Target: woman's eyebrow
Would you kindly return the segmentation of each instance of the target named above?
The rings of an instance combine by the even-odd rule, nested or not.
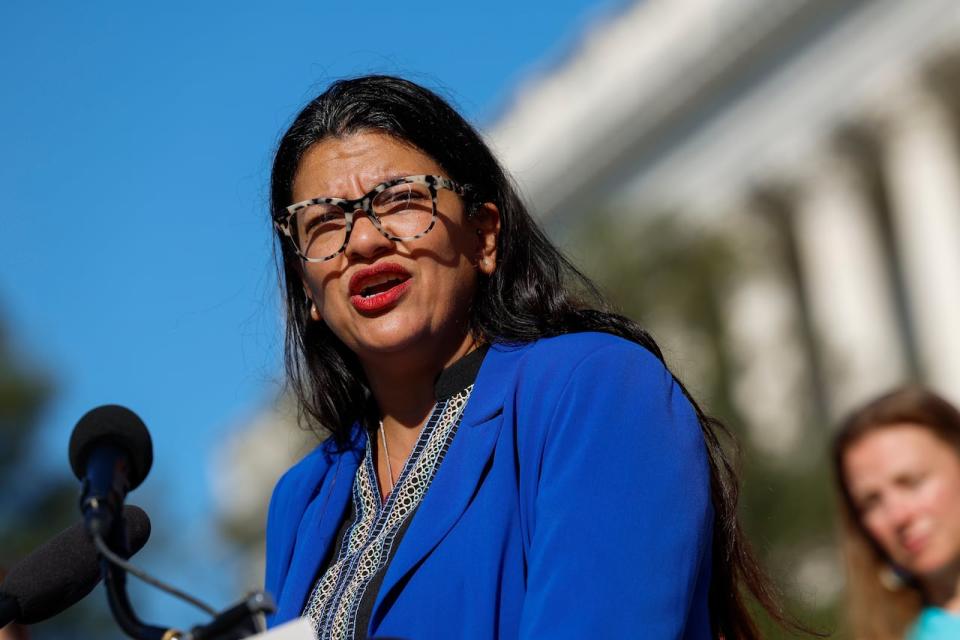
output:
[[[412,175],[416,175],[409,172],[392,172],[392,173],[385,175],[370,187],[372,189],[381,184],[402,178],[404,178]]]
[[[342,196],[324,195],[316,197],[328,197],[346,200],[356,200],[365,196],[382,184],[413,175],[420,175],[407,171],[398,171],[378,176],[370,182],[369,186],[364,186],[365,192],[357,198],[350,198]]]

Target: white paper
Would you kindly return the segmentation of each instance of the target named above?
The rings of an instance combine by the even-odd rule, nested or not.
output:
[[[254,640],[316,640],[313,628],[309,621],[305,618],[299,618],[299,619],[289,622],[274,628],[266,632],[248,637]]]

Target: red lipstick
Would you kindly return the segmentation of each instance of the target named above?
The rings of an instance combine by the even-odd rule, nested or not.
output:
[[[382,262],[360,270],[351,277],[349,284],[350,301],[357,310],[366,313],[376,312],[389,308],[401,297],[410,286],[411,274],[403,267],[395,263]]]

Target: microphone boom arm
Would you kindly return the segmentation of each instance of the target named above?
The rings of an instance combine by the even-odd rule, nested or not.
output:
[[[168,640],[173,637],[177,637],[176,633],[159,627],[143,623],[133,611],[126,590],[126,575],[123,570],[115,566],[104,557],[103,561],[103,576],[109,605],[114,618],[125,634],[138,640]]]
[[[272,597],[262,592],[255,592],[239,603],[219,613],[207,604],[151,576],[114,553],[100,535],[94,535],[94,543],[101,555],[102,571],[110,608],[117,623],[128,636],[140,640],[232,640],[249,636],[264,629],[258,621],[262,615],[271,613],[276,609]],[[213,617],[211,622],[193,627],[187,634],[172,628],[168,629],[146,624],[134,613],[126,589],[126,576],[127,572],[154,586],[199,608]]]
[[[114,526],[109,533],[110,545],[99,531],[92,531],[93,542],[101,557],[101,571],[107,594],[108,604],[116,621],[126,635],[137,640],[167,640],[178,636],[176,631],[146,624],[134,613],[126,588],[126,570],[133,566],[119,554],[128,556],[122,524],[118,526]],[[120,554],[111,550],[111,544]]]

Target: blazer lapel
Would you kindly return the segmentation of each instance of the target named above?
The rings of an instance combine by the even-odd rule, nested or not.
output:
[[[337,534],[350,500],[355,474],[363,455],[365,444],[365,436],[357,440],[351,448],[337,456],[327,473],[319,490],[305,512],[298,529],[295,545],[288,574],[281,592],[278,596],[276,619],[281,620],[292,619],[300,615],[321,563],[326,556]]]
[[[385,598],[407,574],[436,547],[461,516],[471,501],[494,449],[500,430],[504,396],[507,389],[512,387],[514,363],[519,352],[494,345],[485,357],[457,432],[429,488],[423,498],[390,563],[374,604],[370,630],[376,629],[384,613],[381,609]]]

